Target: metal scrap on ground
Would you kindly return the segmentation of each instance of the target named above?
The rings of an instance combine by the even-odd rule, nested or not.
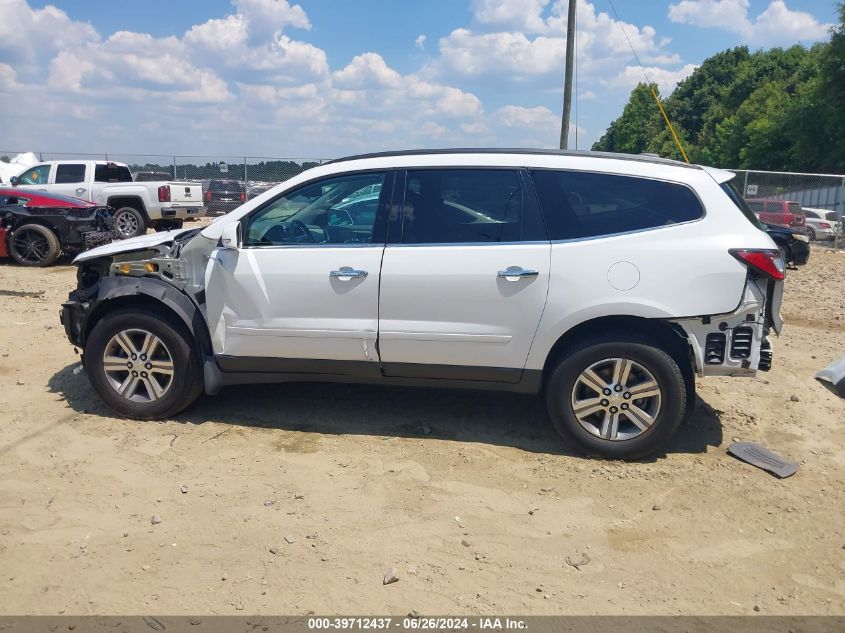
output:
[[[734,442],[728,446],[728,453],[743,461],[762,469],[770,472],[781,478],[791,477],[798,469],[798,463],[785,460],[759,444],[748,442]]]

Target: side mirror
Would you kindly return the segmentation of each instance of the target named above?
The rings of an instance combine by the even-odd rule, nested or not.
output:
[[[19,178],[16,176],[14,176],[10,178],[10,183],[12,187],[17,187],[19,182]]]
[[[242,245],[242,226],[240,222],[236,222],[232,223],[228,223],[223,227],[219,243],[220,247],[227,249],[239,249]]]

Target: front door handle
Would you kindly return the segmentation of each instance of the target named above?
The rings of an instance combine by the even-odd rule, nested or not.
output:
[[[522,279],[538,277],[539,273],[538,271],[525,269],[517,266],[513,266],[506,269],[498,271],[497,278],[504,279],[508,281],[518,281]]]
[[[368,273],[366,270],[353,269],[353,268],[344,266],[337,270],[332,270],[330,273],[330,277],[343,281],[348,281],[354,278],[363,278],[367,277]]]
[[[80,195],[85,193],[87,189],[83,188],[78,188],[74,191],[76,191],[76,194]]]

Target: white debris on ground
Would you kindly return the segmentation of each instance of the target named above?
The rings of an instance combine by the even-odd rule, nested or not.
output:
[[[35,153],[29,152],[24,152],[10,158],[10,162],[0,161],[0,183],[9,184],[11,178],[19,174],[29,167],[39,162]]]

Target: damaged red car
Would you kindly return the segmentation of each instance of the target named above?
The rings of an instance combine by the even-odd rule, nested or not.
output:
[[[60,255],[77,253],[118,239],[119,235],[113,228],[113,219],[111,211],[108,207],[66,196],[13,188],[0,188],[0,257],[10,257],[20,264],[28,266],[47,266],[55,262]]]

